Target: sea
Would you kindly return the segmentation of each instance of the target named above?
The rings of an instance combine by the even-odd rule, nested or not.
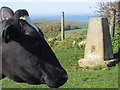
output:
[[[65,15],[64,18],[66,20],[79,21],[83,21],[88,22],[90,18],[99,17],[96,15]],[[33,20],[38,19],[45,19],[56,20],[60,20],[61,18],[61,16],[59,15],[33,15],[35,16],[31,16],[32,21]]]

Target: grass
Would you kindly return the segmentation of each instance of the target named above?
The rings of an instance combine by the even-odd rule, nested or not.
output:
[[[65,36],[66,38],[71,37],[77,37],[86,38],[87,30],[85,29],[75,29],[77,30],[66,31]]]
[[[118,78],[116,74],[115,73],[117,72],[111,71],[113,72],[107,71],[68,71],[69,76],[69,80],[68,81],[63,87],[68,88],[66,87],[73,88],[117,88],[117,83],[118,85],[117,81],[118,83],[117,78]],[[108,78],[112,77],[111,78],[111,79]]]
[[[79,30],[66,31],[66,38],[63,42],[57,43],[55,43],[55,40],[50,41],[48,42],[52,44],[52,48],[56,55],[58,59],[61,64],[65,69],[67,72],[69,77],[67,83],[59,88],[118,88],[118,63],[116,66],[112,67],[99,66],[95,67],[92,68],[88,67],[83,68],[78,65],[78,61],[79,59],[84,57],[84,45],[82,46],[78,46],[78,43],[85,39],[86,37],[86,29],[80,30],[82,29],[77,29]],[[50,88],[46,85],[31,85],[23,83],[17,83],[7,78],[4,78],[6,79],[1,80],[3,88]],[[75,37],[79,36],[83,39],[68,38],[72,36],[73,37]],[[76,41],[75,45],[73,46],[71,46],[72,41]],[[55,38],[59,39],[60,35],[59,35]],[[116,47],[115,48],[116,50]]]
[[[118,80],[117,71],[112,70],[108,71],[98,71],[100,70],[96,71],[77,71],[67,70],[69,77],[69,78],[66,84],[59,88],[117,88],[118,86]],[[48,88],[48,86],[46,85],[30,85],[22,83],[16,83],[13,81],[7,78],[4,78],[2,84],[3,82],[3,88]]]

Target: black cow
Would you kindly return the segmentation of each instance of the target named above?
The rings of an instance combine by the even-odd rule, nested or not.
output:
[[[23,13],[28,11],[25,10],[17,10],[13,16],[10,16],[10,11],[13,12],[10,8],[6,7],[2,7],[1,9],[2,15],[2,17],[6,17],[1,19],[3,20],[2,27],[3,32],[2,37],[2,74],[4,78],[6,76],[13,80],[17,82],[20,82],[32,84],[47,84],[49,87],[56,88],[63,85],[67,80],[68,77],[66,72],[60,64],[57,58],[52,50],[48,44],[45,40],[41,31],[22,17],[20,16],[25,16],[25,15],[29,16],[30,15]],[[18,17],[15,17],[19,14],[17,13],[22,14]],[[7,13],[7,17],[3,15],[5,14],[3,13]]]

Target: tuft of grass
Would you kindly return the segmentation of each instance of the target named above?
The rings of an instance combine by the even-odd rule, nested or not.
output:
[[[106,66],[102,66],[101,65],[93,67],[94,70],[103,70],[101,69],[106,68]]]
[[[91,69],[91,67],[87,66],[88,67],[84,67],[87,69]]]

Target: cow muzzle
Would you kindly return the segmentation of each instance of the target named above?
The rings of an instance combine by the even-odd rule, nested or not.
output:
[[[46,83],[49,87],[53,88],[57,88],[65,84],[68,78],[68,76],[65,70],[63,69],[57,69],[58,73],[54,76],[55,77],[51,79],[50,82],[48,80]]]

